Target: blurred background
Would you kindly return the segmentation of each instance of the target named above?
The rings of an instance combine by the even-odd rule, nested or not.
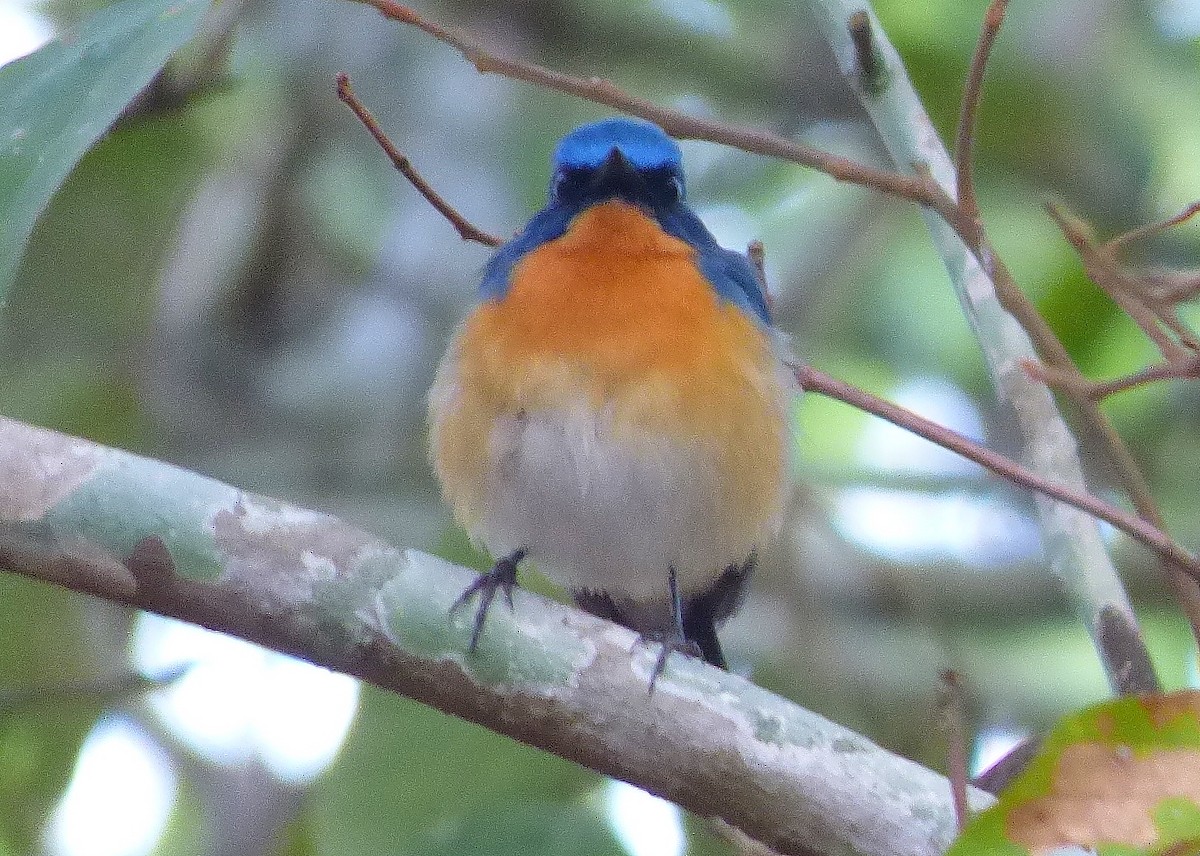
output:
[[[0,326],[0,413],[178,463],[240,486],[336,514],[394,542],[478,565],[485,562],[450,524],[425,457],[424,395],[450,330],[470,305],[488,250],[465,242],[403,181],[334,92],[333,75],[343,69],[399,148],[477,226],[506,236],[544,200],[549,152],[563,132],[605,110],[477,72],[451,49],[351,2],[228,0],[155,88],[81,163],[41,219]],[[631,788],[407,701],[237,642],[0,574],[0,855],[111,856],[154,854],[730,854],[721,831]],[[773,690],[940,770],[945,749],[935,714],[938,670],[955,667],[969,689],[976,761],[1108,691],[1096,657],[1045,563],[1028,496],[966,463],[835,402],[809,395],[795,410],[800,484],[784,543],[765,557],[749,603],[722,634],[737,669]],[[1055,197],[1107,236],[1173,213],[1200,195],[1200,0],[1033,0],[1014,4],[987,76],[978,151],[982,207],[996,246],[1088,375],[1102,379],[1138,370],[1156,355],[1136,329],[1090,282],[1040,206]],[[763,239],[778,320],[804,360],[1011,453],[1018,445],[993,396],[977,349],[914,207],[784,164],[702,143],[683,143],[691,201],[726,247]],[[430,2],[417,8],[501,51],[581,75],[602,75],[638,94],[697,114],[763,127],[879,165],[880,149],[802,4],[768,0],[582,0]],[[1194,550],[1200,542],[1200,388],[1173,382],[1124,393],[1104,405],[1146,469],[1175,537]],[[875,5],[944,139],[951,135],[985,0],[883,0]],[[1109,532],[1163,679],[1171,689],[1198,682],[1190,636],[1148,554]],[[0,0],[0,62],[13,58],[84,19],[94,4]],[[1200,225],[1187,225],[1136,247],[1130,261],[1151,266],[1200,266]],[[1092,486],[1109,497],[1106,466],[1083,448]]]

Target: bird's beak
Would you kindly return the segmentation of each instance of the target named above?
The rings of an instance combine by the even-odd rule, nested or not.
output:
[[[633,165],[617,147],[613,147],[605,160],[596,171],[591,183],[592,189],[599,192],[610,192],[617,195],[629,195],[644,187],[644,180]]]

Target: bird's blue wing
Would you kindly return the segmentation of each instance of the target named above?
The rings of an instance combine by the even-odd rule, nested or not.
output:
[[[523,231],[501,246],[487,263],[479,291],[480,297],[485,300],[502,298],[509,288],[512,269],[522,257],[544,243],[562,236],[565,232],[573,213],[553,204],[535,214]]]
[[[758,275],[745,255],[721,247],[700,219],[687,206],[679,205],[669,211],[656,213],[665,231],[696,248],[698,267],[720,296],[749,312],[764,324],[772,324],[769,308]]]

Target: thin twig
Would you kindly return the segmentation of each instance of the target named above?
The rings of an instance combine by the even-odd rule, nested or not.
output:
[[[1102,249],[1115,253],[1125,248],[1130,244],[1170,229],[1183,223],[1200,212],[1200,200],[1191,204],[1178,214],[1165,220],[1136,228],[1114,238],[1102,245]]]
[[[1174,562],[1195,578],[1200,579],[1200,561],[1178,545],[1159,528],[1140,518],[1129,514],[1096,497],[1047,480],[1038,474],[954,431],[904,408],[879,398],[803,364],[792,364],[792,368],[803,390],[825,395],[877,416],[966,458],[1017,484],[1063,502],[1107,522],[1165,558]]]
[[[462,239],[491,247],[499,246],[503,240],[479,229],[472,224],[430,186],[411,164],[408,158],[398,150],[382,130],[374,117],[355,95],[351,88],[349,76],[343,72],[336,76],[338,98],[351,109],[385,152],[395,167],[456,230]]]
[[[1152,299],[1174,305],[1200,296],[1200,270],[1155,271],[1144,274],[1142,279]]]
[[[947,740],[947,773],[950,784],[958,829],[961,834],[970,816],[968,797],[969,778],[967,766],[968,742],[965,701],[963,689],[957,673],[953,670],[948,669],[941,672],[942,690],[939,707],[943,726]]]
[[[990,53],[1003,22],[1008,0],[993,0],[987,10],[974,55],[963,95],[955,147],[955,163],[957,174],[957,199],[963,215],[968,220],[977,221],[979,213],[973,178],[973,147],[976,134],[978,108],[981,100],[983,78]]]
[[[1076,398],[1086,398],[1093,401],[1099,401],[1112,395],[1150,383],[1165,380],[1184,380],[1200,378],[1200,354],[1194,354],[1177,362],[1166,362],[1153,365],[1133,374],[1107,381],[1097,382],[1032,361],[1026,361],[1021,365],[1029,376]]]
[[[482,73],[496,74],[574,96],[653,121],[675,138],[704,140],[727,145],[748,152],[781,159],[819,170],[838,180],[857,184],[902,197],[923,205],[934,205],[938,200],[924,181],[892,171],[882,170],[802,144],[763,130],[735,126],[687,115],[633,96],[601,78],[578,78],[537,65],[492,54],[474,41],[426,19],[410,8],[390,0],[355,0],[375,8],[387,18],[415,27],[457,50]]]
[[[1140,299],[1137,288],[1122,271],[1118,262],[1111,253],[1094,243],[1087,224],[1066,212],[1057,204],[1049,201],[1045,207],[1069,242],[1075,249],[1092,281],[1130,317],[1159,350],[1165,360],[1171,362],[1183,355],[1183,348],[1161,329],[1159,315]]]
[[[1072,396],[1088,425],[1101,438],[1118,479],[1128,494],[1138,515],[1161,531],[1165,526],[1161,512],[1145,477],[1126,444],[1094,399],[1077,391]],[[1103,264],[1097,265],[1093,257],[1094,247],[1086,226],[1050,202],[1047,210],[1079,254],[1089,275],[1099,287],[1110,293],[1104,282],[1108,270]],[[1200,582],[1180,564],[1164,559],[1164,573],[1191,627],[1195,639],[1200,645]],[[1063,389],[1085,390],[1090,382],[1083,376],[1055,336],[1052,349],[1046,352],[1039,348],[1039,356],[1052,367],[1060,370],[1073,379]],[[1188,359],[1188,353],[1172,344],[1164,344],[1164,357],[1168,363]],[[1022,293],[1015,298],[1031,306]],[[1113,299],[1125,308],[1119,297],[1113,293]],[[1140,327],[1146,328],[1135,316],[1130,315]]]
[[[1172,379],[1200,379],[1200,354],[1193,354],[1192,356],[1174,364],[1168,363],[1151,366],[1133,375],[1123,378],[1096,384],[1092,397],[1098,399],[1150,382]]]

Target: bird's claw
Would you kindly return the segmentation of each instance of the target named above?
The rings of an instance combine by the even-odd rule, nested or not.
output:
[[[679,653],[702,660],[703,654],[700,647],[696,641],[686,638],[681,631],[661,633],[663,632],[643,633],[639,640],[644,644],[657,643],[661,645],[661,649],[656,659],[651,675],[649,686],[649,693],[653,695],[658,677],[664,672],[667,661],[672,653]]]
[[[490,608],[498,589],[503,591],[510,610],[514,608],[513,591],[517,582],[517,567],[524,555],[524,551],[517,551],[511,555],[498,560],[489,571],[482,574],[467,587],[451,606],[449,611],[452,615],[478,594],[480,599],[474,619],[471,638],[468,647],[468,652],[473,653],[476,649]]]

